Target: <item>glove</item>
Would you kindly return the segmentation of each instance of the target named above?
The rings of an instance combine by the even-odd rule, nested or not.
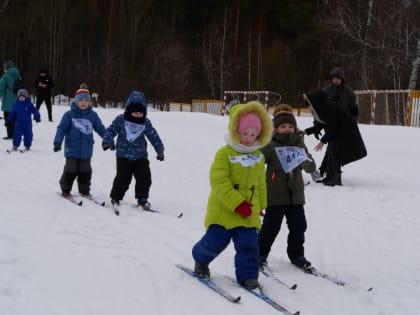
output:
[[[156,159],[160,161],[164,161],[164,154],[162,151],[160,154],[159,152],[156,158]]]
[[[265,216],[265,212],[263,208],[262,211],[261,209],[259,213],[260,217],[264,217]]]
[[[317,170],[315,170],[315,171],[311,173],[311,175],[313,182],[318,182],[320,181],[322,177],[319,171]]]
[[[246,218],[250,216],[251,216],[252,212],[252,205],[251,203],[247,201],[243,201],[238,207],[236,207],[235,211],[239,214]]]
[[[61,144],[54,144],[53,151],[56,152],[60,151],[61,149]]]
[[[105,151],[109,149],[112,151],[116,150],[115,149],[115,145],[113,144],[103,143],[102,146],[103,150]]]

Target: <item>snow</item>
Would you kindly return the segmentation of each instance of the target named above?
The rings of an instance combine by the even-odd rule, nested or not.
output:
[[[200,113],[172,112],[148,112],[166,147],[164,162],[156,161],[154,149],[149,146],[153,182],[150,201],[153,207],[165,213],[140,212],[131,206],[135,202],[132,184],[121,206],[120,217],[115,216],[110,209],[101,207],[86,200],[81,208],[59,197],[58,181],[64,165],[63,152],[54,153],[51,148],[56,126],[67,106],[53,106],[54,123],[47,122],[45,107],[41,108],[42,122],[34,125],[33,151],[25,153],[5,153],[12,143],[0,139],[0,315],[88,315],[142,314],[155,315],[230,314],[234,315],[279,314],[275,309],[225,279],[223,275],[234,276],[233,258],[234,250],[231,244],[210,266],[212,275],[232,293],[243,297],[239,305],[228,302],[174,266],[179,263],[192,267],[191,247],[204,233],[204,217],[209,187],[208,172],[216,150],[223,145],[228,118]],[[312,182],[306,188],[308,230],[306,234],[306,256],[319,269],[350,283],[354,288],[340,287],[330,282],[303,273],[290,265],[286,255],[287,226],[284,222],[269,259],[270,266],[284,282],[298,285],[295,292],[261,276],[260,280],[268,294],[292,311],[300,310],[302,314],[418,314],[420,290],[420,256],[418,243],[420,238],[419,183],[420,129],[403,127],[359,125],[368,150],[368,157],[343,168],[343,187],[327,187]],[[101,150],[99,137],[95,135],[96,142],[92,162],[93,171],[92,192],[98,199],[107,201],[115,172],[115,153]],[[96,109],[107,127],[122,109]],[[309,126],[312,120],[308,117],[297,117],[300,128]],[[310,151],[315,146],[316,140],[312,137],[305,139]],[[319,164],[324,153],[311,151]],[[371,293],[365,290],[371,286],[375,287]],[[176,218],[180,211],[184,214],[182,218]],[[306,181],[311,176],[304,174]]]

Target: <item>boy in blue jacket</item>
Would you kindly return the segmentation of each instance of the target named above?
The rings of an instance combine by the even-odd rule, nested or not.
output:
[[[15,152],[20,145],[23,135],[25,150],[30,150],[32,143],[33,136],[32,127],[32,115],[34,115],[34,118],[37,123],[40,122],[41,118],[39,112],[35,107],[30,98],[26,89],[19,89],[17,95],[17,99],[12,106],[12,110],[8,116],[6,123],[7,125],[12,124],[14,121],[15,123],[13,135],[13,145],[12,150]]]
[[[116,165],[117,170],[110,195],[112,205],[119,205],[129,187],[132,177],[136,179],[135,190],[135,197],[139,206],[146,210],[150,210],[150,204],[148,200],[151,183],[151,174],[148,157],[146,136],[154,148],[157,154],[156,158],[160,161],[164,161],[164,146],[157,132],[150,121],[147,117],[147,104],[145,96],[142,92],[134,91],[130,93],[125,106],[125,112],[116,117],[112,123],[108,128],[103,138],[102,146],[104,150],[111,149],[116,151],[117,160]],[[114,139],[117,135],[117,143],[115,148]]]
[[[60,151],[63,140],[65,139],[65,148],[64,153],[66,160],[63,173],[59,182],[63,197],[69,197],[75,179],[77,178],[78,188],[80,194],[90,196],[91,175],[92,177],[91,159],[93,152],[93,147],[94,143],[93,130],[102,137],[105,133],[106,129],[98,115],[92,108],[90,104],[90,92],[86,89],[80,89],[76,91],[74,100],[71,104],[71,109],[64,114],[58,126],[54,140],[54,152]]]

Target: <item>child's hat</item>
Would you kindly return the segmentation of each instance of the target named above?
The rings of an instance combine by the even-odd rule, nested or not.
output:
[[[246,113],[239,118],[238,128],[238,132],[240,133],[244,130],[249,127],[255,127],[259,135],[261,131],[261,121],[259,117],[255,113],[251,112],[248,113]]]
[[[295,130],[297,129],[297,123],[294,114],[293,109],[290,105],[286,104],[280,104],[280,105],[276,107],[273,113],[273,120],[274,128],[276,128],[285,123],[288,123],[294,126]]]
[[[17,97],[24,96],[25,98],[28,97],[28,93],[26,89],[19,89],[17,93]]]
[[[77,105],[80,100],[80,99],[85,98],[89,100],[90,102],[90,94],[89,90],[85,89],[78,89],[75,94],[74,100]]]

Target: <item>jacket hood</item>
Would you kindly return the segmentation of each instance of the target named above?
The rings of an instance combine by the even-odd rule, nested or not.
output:
[[[339,67],[336,67],[332,69],[329,75],[330,80],[331,80],[333,76],[338,77],[342,79],[342,83],[344,83],[345,79],[344,76],[344,72],[343,68]]]
[[[141,104],[144,110],[145,116],[147,113],[147,101],[143,93],[138,91],[133,91],[129,95],[125,105],[125,110],[127,110],[127,107],[132,104],[135,103]]]
[[[262,147],[269,143],[272,135],[273,128],[272,121],[268,113],[264,107],[260,102],[252,101],[245,104],[238,104],[232,107],[229,113],[230,119],[228,129],[229,137],[232,143],[239,143],[239,134],[237,130],[240,118],[242,116],[247,113],[253,113],[257,115],[261,121],[261,130],[260,134],[258,138],[259,147]]]
[[[322,90],[317,90],[309,92],[303,94],[303,96],[305,103],[309,106],[316,121],[318,121],[322,123],[324,123],[320,118],[320,116],[322,109],[325,105],[327,101],[327,97],[324,91]]]

